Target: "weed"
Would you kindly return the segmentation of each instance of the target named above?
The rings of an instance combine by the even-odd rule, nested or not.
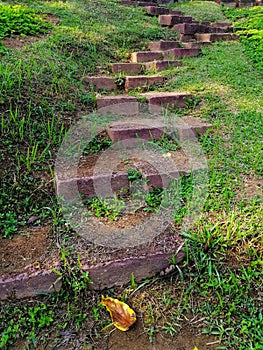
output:
[[[87,199],[86,198],[85,203],[89,209],[93,212],[96,217],[108,217],[113,221],[117,220],[117,219],[121,212],[124,207],[124,202],[122,199],[118,199],[116,195],[112,198],[101,199],[97,197],[93,197],[92,199]]]
[[[131,182],[138,180],[142,178],[142,174],[137,170],[135,169],[129,169],[127,170],[128,180]]]

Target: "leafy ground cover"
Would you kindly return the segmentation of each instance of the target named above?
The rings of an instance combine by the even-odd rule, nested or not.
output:
[[[237,32],[242,35],[241,40],[243,44],[246,48],[246,51],[249,55],[258,68],[262,71],[263,67],[263,19],[263,11],[262,7],[252,7],[254,8],[236,10],[224,9],[225,15],[232,20],[235,20],[235,25]]]
[[[144,9],[120,7],[116,1],[35,1],[3,1],[0,6],[19,5],[26,9],[24,13],[50,13],[59,17],[60,21],[50,35],[18,51],[8,49],[2,54],[0,67],[1,155],[1,180],[0,217],[1,245],[25,228],[30,217],[37,216],[41,226],[51,225],[56,239],[60,242],[63,274],[59,273],[58,278],[62,278],[63,287],[60,293],[50,296],[41,296],[35,300],[11,301],[1,304],[0,328],[2,332],[0,347],[9,348],[13,343],[15,349],[41,346],[47,348],[106,349],[110,330],[102,331],[110,322],[106,311],[100,306],[100,294],[90,291],[90,278],[80,271],[80,263],[73,260],[69,249],[65,249],[64,242],[71,233],[59,211],[52,185],[53,167],[56,153],[66,132],[75,121],[94,107],[94,92],[82,89],[81,79],[84,75],[97,73],[97,66],[106,67],[109,62],[127,59],[130,51],[143,48],[148,40],[177,38],[175,32],[159,26],[157,19],[145,16]],[[183,68],[169,70],[167,84],[161,89],[168,91],[189,91],[196,96],[194,102],[177,114],[199,116],[213,122],[213,131],[200,139],[209,164],[209,194],[202,213],[191,229],[183,234],[186,240],[186,260],[178,267],[171,257],[174,273],[166,277],[147,280],[138,285],[132,277],[128,288],[108,290],[106,294],[128,302],[139,315],[150,345],[156,334],[170,335],[176,339],[189,325],[193,332],[212,334],[216,337],[214,349],[261,349],[263,341],[262,312],[262,249],[263,245],[262,164],[263,107],[261,58],[260,40],[258,36],[242,36],[240,42],[222,42],[203,49],[203,56],[184,60]],[[223,21],[225,12],[212,2],[190,2],[172,5],[199,20]],[[262,11],[241,9],[226,13],[231,20],[238,18],[237,27],[249,27],[252,22],[255,30],[262,31],[258,15]],[[187,199],[191,188],[186,180],[182,185],[183,198]],[[92,148],[97,150],[98,144],[94,141]],[[250,41],[256,43],[253,50]],[[240,15],[246,20],[238,19]]]

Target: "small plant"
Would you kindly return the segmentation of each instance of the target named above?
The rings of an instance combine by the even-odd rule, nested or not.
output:
[[[122,88],[120,89],[124,88],[126,78],[125,80],[125,76],[121,75],[120,75],[116,78],[115,83],[118,87],[118,88]]]
[[[97,197],[90,199],[86,199],[85,203],[89,209],[93,212],[96,217],[108,217],[113,221],[117,220],[117,219],[121,212],[124,207],[124,201],[120,199],[118,199],[116,195],[112,198],[101,199]]]
[[[160,205],[162,201],[163,195],[163,189],[159,188],[154,188],[153,186],[152,191],[153,192],[148,192],[146,195],[145,200],[147,205],[148,206],[143,209],[146,211],[153,211],[153,210],[158,208]]]
[[[178,150],[180,148],[177,141],[172,137],[168,135],[162,135],[162,136],[159,140],[155,140],[149,141],[156,145],[158,145],[161,149],[165,151],[165,152],[174,151]]]
[[[129,181],[132,182],[142,178],[142,175],[138,170],[134,169],[128,169],[127,172]]]
[[[105,150],[111,146],[112,146],[112,141],[109,140],[109,139],[99,135],[96,137],[92,138],[88,144],[84,149],[83,151],[83,155],[92,154],[100,152]]]

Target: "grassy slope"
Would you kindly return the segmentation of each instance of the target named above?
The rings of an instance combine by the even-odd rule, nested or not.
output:
[[[202,215],[192,230],[185,234],[189,247],[187,260],[180,268],[181,274],[158,281],[129,297],[131,290],[123,290],[122,296],[139,310],[143,310],[147,328],[150,334],[154,328],[173,334],[179,330],[184,315],[197,314],[205,317],[204,326],[207,331],[218,335],[226,349],[259,349],[263,341],[261,300],[262,296],[262,231],[262,197],[245,198],[241,196],[244,177],[262,177],[262,144],[263,122],[262,77],[246,54],[240,43],[219,43],[204,51],[204,56],[186,60],[183,68],[170,71],[171,80],[165,85],[165,90],[187,90],[195,93],[197,103],[185,112],[208,118],[214,125],[214,132],[201,140],[208,157],[210,173],[209,195]],[[14,227],[12,233],[19,229],[28,216],[34,213],[41,214],[42,221],[53,220],[45,206],[56,212],[55,198],[47,189],[43,171],[50,177],[55,153],[67,128],[76,120],[78,113],[83,114],[92,108],[94,100],[93,92],[83,92],[80,81],[85,74],[96,72],[96,65],[105,65],[110,61],[126,59],[130,50],[141,49],[149,39],[172,38],[176,33],[160,28],[156,19],[145,17],[143,9],[133,9],[117,6],[115,1],[18,1],[39,11],[49,12],[58,15],[61,20],[53,35],[19,52],[11,51],[2,56],[1,71],[1,159],[4,166],[1,170],[4,181],[2,185],[2,213],[12,213],[3,221],[2,230]],[[64,291],[57,297],[36,302],[40,309],[30,309],[27,302],[17,304],[16,317],[7,304],[1,324],[6,329],[4,336],[28,336],[33,342],[36,336],[35,328],[52,327],[81,330],[93,325],[92,337],[107,323],[107,314],[98,307],[99,296],[86,291],[87,280],[76,272],[65,285]],[[200,20],[223,20],[221,10],[213,3],[193,3],[175,5]],[[16,323],[20,325],[21,332],[15,328]],[[36,156],[31,155],[37,146]],[[108,292],[115,297],[115,291]],[[38,334],[37,340],[43,343]],[[78,278],[72,283],[74,276]]]

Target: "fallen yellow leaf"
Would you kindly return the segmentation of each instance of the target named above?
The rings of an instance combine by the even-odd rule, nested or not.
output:
[[[199,349],[195,346],[193,350],[197,350]]]
[[[107,297],[105,298],[102,294],[102,305],[104,305],[110,313],[113,324],[115,327],[123,331],[127,331],[132,324],[136,321],[136,315],[134,311],[125,303],[113,298]]]

